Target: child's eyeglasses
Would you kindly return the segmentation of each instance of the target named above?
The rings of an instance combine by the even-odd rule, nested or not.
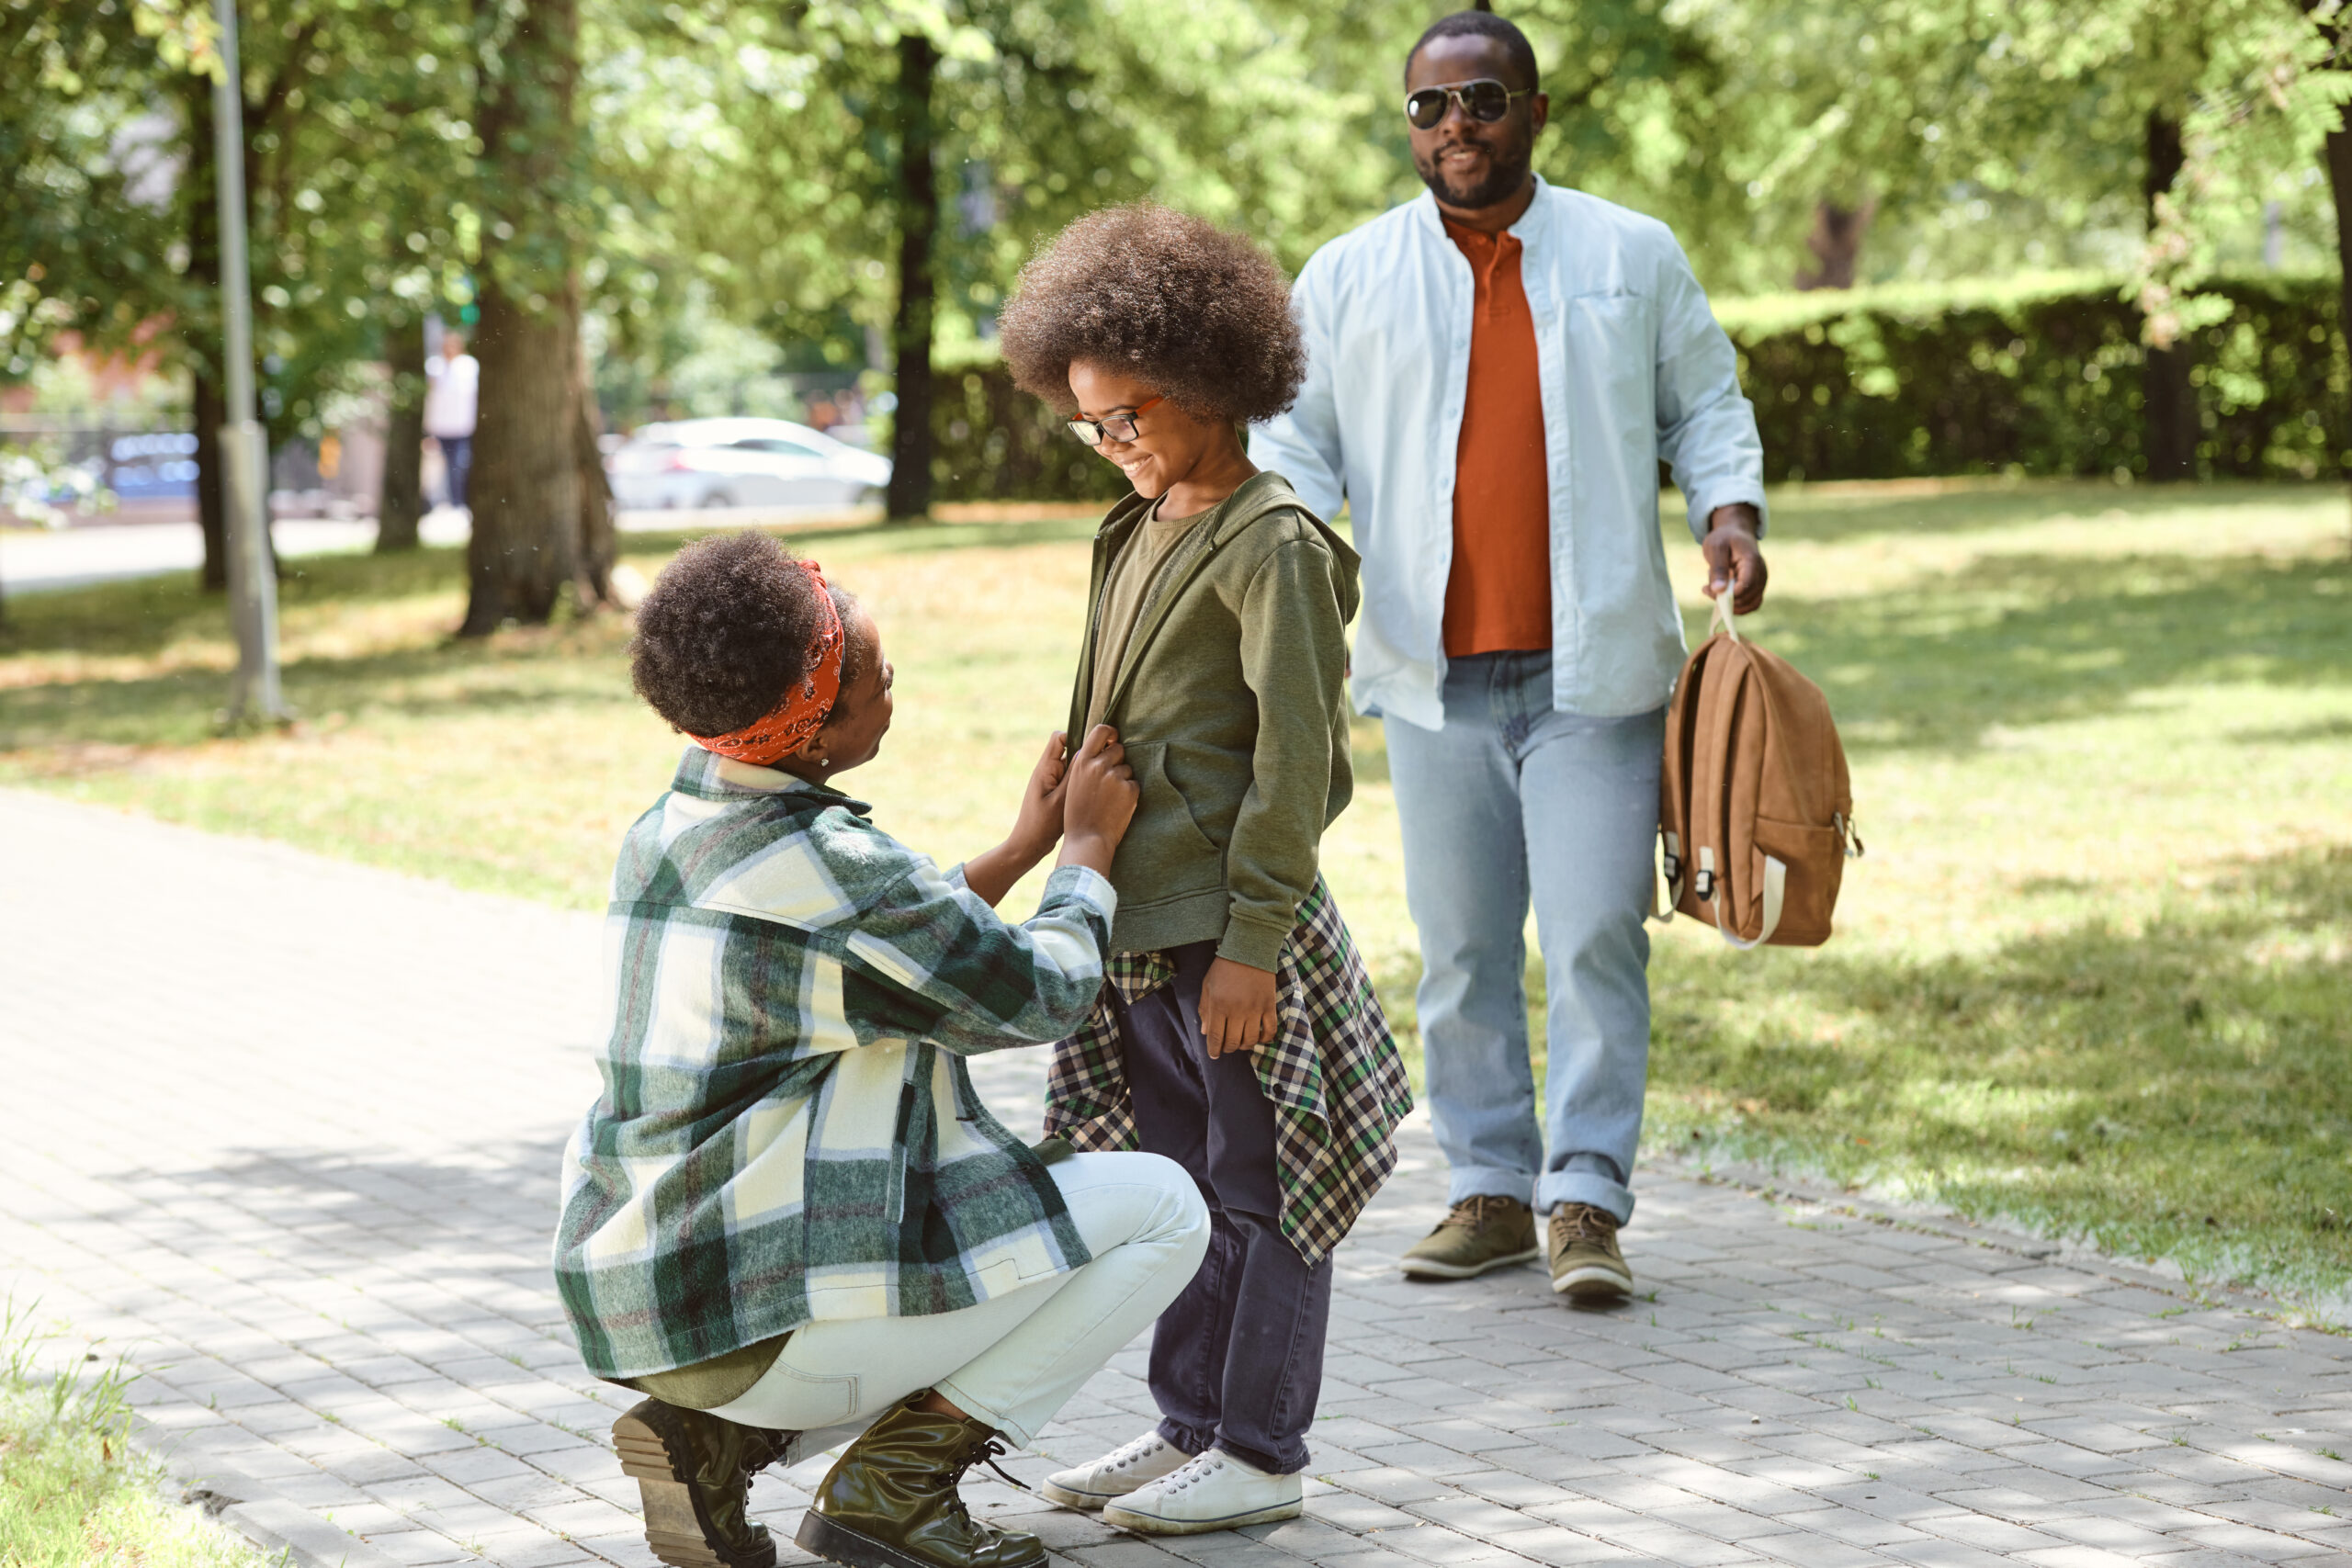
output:
[[[1069,422],[1069,428],[1079,440],[1090,446],[1098,446],[1107,440],[1122,443],[1133,442],[1138,434],[1135,417],[1165,400],[1165,394],[1154,396],[1125,413],[1114,413],[1100,421],[1079,417]]]
[[[1422,89],[1410,95],[1406,101],[1405,115],[1413,128],[1423,130],[1433,130],[1444,120],[1450,104],[1459,103],[1470,119],[1492,124],[1504,118],[1513,99],[1532,94],[1535,89],[1510,90],[1498,79],[1478,79],[1464,84]]]

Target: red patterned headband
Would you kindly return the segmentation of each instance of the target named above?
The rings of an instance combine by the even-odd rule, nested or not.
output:
[[[716,754],[758,766],[768,766],[798,750],[827,720],[840,692],[845,645],[844,628],[820,569],[815,561],[798,561],[815,588],[823,620],[808,649],[810,668],[802,681],[789,687],[775,708],[748,726],[718,737],[689,736],[700,746]]]

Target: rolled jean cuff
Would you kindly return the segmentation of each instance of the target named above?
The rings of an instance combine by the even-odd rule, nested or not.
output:
[[[1601,1175],[1587,1171],[1564,1171],[1545,1174],[1537,1184],[1536,1210],[1545,1214],[1561,1203],[1580,1203],[1597,1207],[1611,1214],[1621,1226],[1629,1222],[1634,1208],[1634,1196],[1628,1187]]]
[[[1479,1167],[1457,1167],[1449,1173],[1449,1204],[1458,1204],[1476,1197],[1506,1197],[1522,1203],[1528,1203],[1536,1180],[1532,1173]]]

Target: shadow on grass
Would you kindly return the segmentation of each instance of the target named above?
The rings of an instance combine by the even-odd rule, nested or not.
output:
[[[0,655],[61,653],[126,657],[150,656],[189,638],[224,640],[230,636],[228,602],[223,594],[202,592],[192,571],[51,591],[9,599],[6,622],[0,622]],[[278,591],[281,615],[320,604],[356,608],[463,589],[465,578],[462,548],[424,548],[388,557],[361,555],[318,557],[288,561]]]
[[[2189,486],[2119,486],[2097,480],[2028,480],[2010,484],[1956,490],[1944,493],[1905,493],[1896,486],[1878,491],[1828,491],[1803,486],[1781,487],[1772,493],[1771,533],[1778,537],[1827,543],[1880,536],[1908,536],[1974,533],[2073,518],[2092,520],[2113,514],[2125,521],[2195,509],[2226,529],[2233,513],[2335,501],[2341,504],[2342,487],[2319,483],[2218,483]]]
[[[2192,682],[2223,680],[2300,686],[2352,682],[2352,561],[2172,557],[2098,561],[2060,556],[2003,556],[1982,558],[1944,591],[1882,598],[1773,599],[1758,637],[1824,686],[1849,750],[1907,748],[1973,749],[1994,726],[2019,727],[2111,714],[2142,692]],[[1702,615],[1689,625],[1694,645],[1707,634]]]
[[[221,640],[229,636],[226,597],[200,592],[193,571],[41,592],[10,599],[0,629],[0,654],[74,653],[124,657],[150,656],[191,638]],[[429,547],[389,556],[356,554],[288,558],[278,588],[281,617],[327,604],[353,609],[442,593],[463,593],[466,583],[463,547]],[[1033,523],[888,525],[865,525],[786,533],[783,537],[795,551],[845,561],[879,557],[1060,543],[1091,538],[1095,525],[1083,521],[1044,521]],[[619,550],[626,559],[665,558],[684,544],[725,528],[622,535]],[[454,609],[447,619],[453,632],[458,617]]]
[[[1928,962],[1775,950],[1737,956],[1666,947],[1654,966],[1651,1141],[1714,1156],[1762,1160],[1928,1198],[1969,1213],[2078,1232],[2117,1255],[2175,1258],[2199,1276],[2245,1279],[2310,1301],[2341,1296],[2352,1276],[2352,1010],[2347,1006],[2346,950],[2352,950],[2352,845],[2251,861],[2136,932],[2097,922],[2017,941],[1988,956]]]
[[[514,651],[468,645],[445,645],[348,658],[309,658],[284,667],[286,699],[306,721],[360,719],[417,720],[460,715],[524,716],[557,705],[633,713],[639,705],[622,665],[617,633],[607,649],[582,649],[576,640]],[[61,682],[0,691],[0,752],[41,747],[86,745],[124,746],[190,744],[215,737],[213,712],[225,698],[227,675],[212,669],[194,669],[139,679]]]

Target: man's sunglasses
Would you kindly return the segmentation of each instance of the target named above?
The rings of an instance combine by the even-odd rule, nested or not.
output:
[[[1451,104],[1459,104],[1467,117],[1478,122],[1492,123],[1503,119],[1513,99],[1532,94],[1535,89],[1510,90],[1498,79],[1478,79],[1467,83],[1419,90],[1408,96],[1404,111],[1411,126],[1421,130],[1433,130],[1444,120]]]
[[[1098,446],[1107,440],[1122,443],[1133,442],[1138,434],[1135,417],[1165,400],[1165,394],[1154,396],[1125,413],[1114,413],[1100,421],[1079,417],[1069,422],[1069,428],[1079,440],[1090,446]]]

